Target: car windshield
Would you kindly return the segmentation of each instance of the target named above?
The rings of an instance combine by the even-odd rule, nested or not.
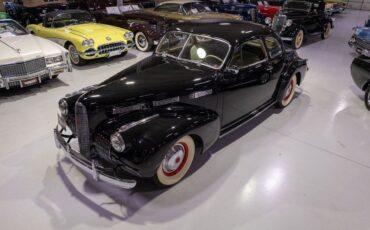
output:
[[[156,51],[157,54],[161,54],[163,56],[169,56],[174,58],[178,60],[187,61],[195,63],[209,67],[215,69],[220,69],[223,65],[228,54],[230,49],[229,43],[221,39],[215,38],[210,37],[205,35],[199,35],[182,32],[170,31],[163,37]]]
[[[284,9],[289,10],[295,10],[310,11],[312,4],[312,3],[304,1],[288,1],[290,2],[286,2],[285,6],[284,4]]]
[[[183,5],[184,11],[185,9],[186,14],[190,15],[195,14],[207,12],[211,12],[212,10],[207,6],[201,3],[195,2],[197,3],[187,3]]]
[[[59,14],[52,19],[53,26],[56,28],[58,28],[71,25],[80,24],[86,23],[93,22],[93,20],[91,16],[88,12],[77,12],[73,13],[63,13]]]
[[[11,37],[17,36],[19,35],[23,35],[27,34],[27,31],[21,26],[17,23],[13,21],[0,21],[0,38]]]

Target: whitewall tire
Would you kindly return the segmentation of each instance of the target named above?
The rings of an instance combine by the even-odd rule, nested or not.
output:
[[[135,35],[135,42],[136,48],[140,51],[146,52],[147,51],[151,50],[153,43],[143,32],[137,32]]]
[[[294,75],[290,78],[287,88],[285,90],[283,98],[278,102],[278,106],[281,108],[283,108],[289,105],[291,102],[294,96],[296,87],[297,87],[297,77],[298,76]]]

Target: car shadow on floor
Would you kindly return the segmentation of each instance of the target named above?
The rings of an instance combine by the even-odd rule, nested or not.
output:
[[[51,199],[55,196],[59,197],[65,197],[66,201],[58,201],[58,207],[63,213],[67,212],[71,222],[87,223],[93,226],[94,218],[77,219],[79,210],[69,210],[74,208],[71,208],[67,201],[70,196],[76,199],[85,207],[114,224],[114,220],[123,220],[130,223],[141,225],[152,222],[157,223],[170,221],[184,215],[203,203],[216,191],[222,187],[225,181],[229,177],[238,161],[240,154],[236,154],[223,158],[222,164],[218,164],[216,168],[210,172],[197,173],[210,159],[215,154],[238,140],[261,124],[272,115],[281,113],[283,109],[270,108],[259,116],[248,122],[229,134],[220,139],[205,153],[197,156],[189,172],[187,177],[178,184],[169,188],[159,189],[152,184],[144,180],[139,180],[137,186],[131,190],[120,189],[101,182],[94,182],[90,175],[83,174],[87,177],[82,186],[74,183],[73,177],[76,178],[75,172],[71,174],[72,169],[77,170],[67,159],[63,158],[58,160],[56,168],[56,172],[63,186],[68,191],[60,194],[53,194],[47,199]],[[296,92],[295,98],[299,96],[300,100],[293,106],[298,108],[309,107],[310,100],[308,96],[301,92]],[[50,190],[55,181],[50,180],[44,181],[44,191],[38,195],[44,197],[51,193]],[[150,203],[154,206],[159,206],[152,210],[146,211],[136,214]],[[107,201],[102,201],[96,198],[100,196],[105,196]],[[117,205],[120,206],[119,210],[110,208]],[[69,214],[69,211],[75,212],[77,216]],[[47,172],[46,177],[50,177],[50,172]],[[43,203],[38,206],[44,206],[47,205]],[[153,204],[153,199],[158,201]],[[306,110],[302,109],[298,114]],[[164,200],[162,194],[167,197]],[[70,221],[64,218],[63,221]],[[245,179],[248,180],[247,174]],[[67,196],[64,194],[71,194]]]
[[[131,60],[137,58],[137,56],[129,51],[124,57],[116,56],[118,57],[106,58],[101,58],[87,61],[85,65],[79,66],[74,65],[73,68],[79,70],[86,70],[99,67],[103,65],[112,65],[117,64],[121,62]]]
[[[45,81],[40,84],[27,87],[23,88],[13,88],[8,90],[4,89],[0,89],[0,104],[6,102],[13,102],[28,97],[33,96],[39,93],[45,93],[50,90],[55,88],[68,86],[69,85],[57,78],[53,79],[49,79]]]

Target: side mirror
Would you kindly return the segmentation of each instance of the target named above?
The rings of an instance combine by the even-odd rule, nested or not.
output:
[[[236,75],[239,73],[239,68],[238,67],[233,65],[234,66],[227,67],[225,71],[233,74]]]

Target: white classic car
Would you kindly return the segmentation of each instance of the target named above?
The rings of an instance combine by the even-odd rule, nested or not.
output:
[[[38,84],[45,80],[55,78],[61,73],[67,71],[72,71],[71,65],[68,52],[66,49],[52,42],[42,38],[31,35],[19,24],[13,20],[5,19],[0,21],[0,88],[4,88],[8,89],[16,87],[22,87]]]

